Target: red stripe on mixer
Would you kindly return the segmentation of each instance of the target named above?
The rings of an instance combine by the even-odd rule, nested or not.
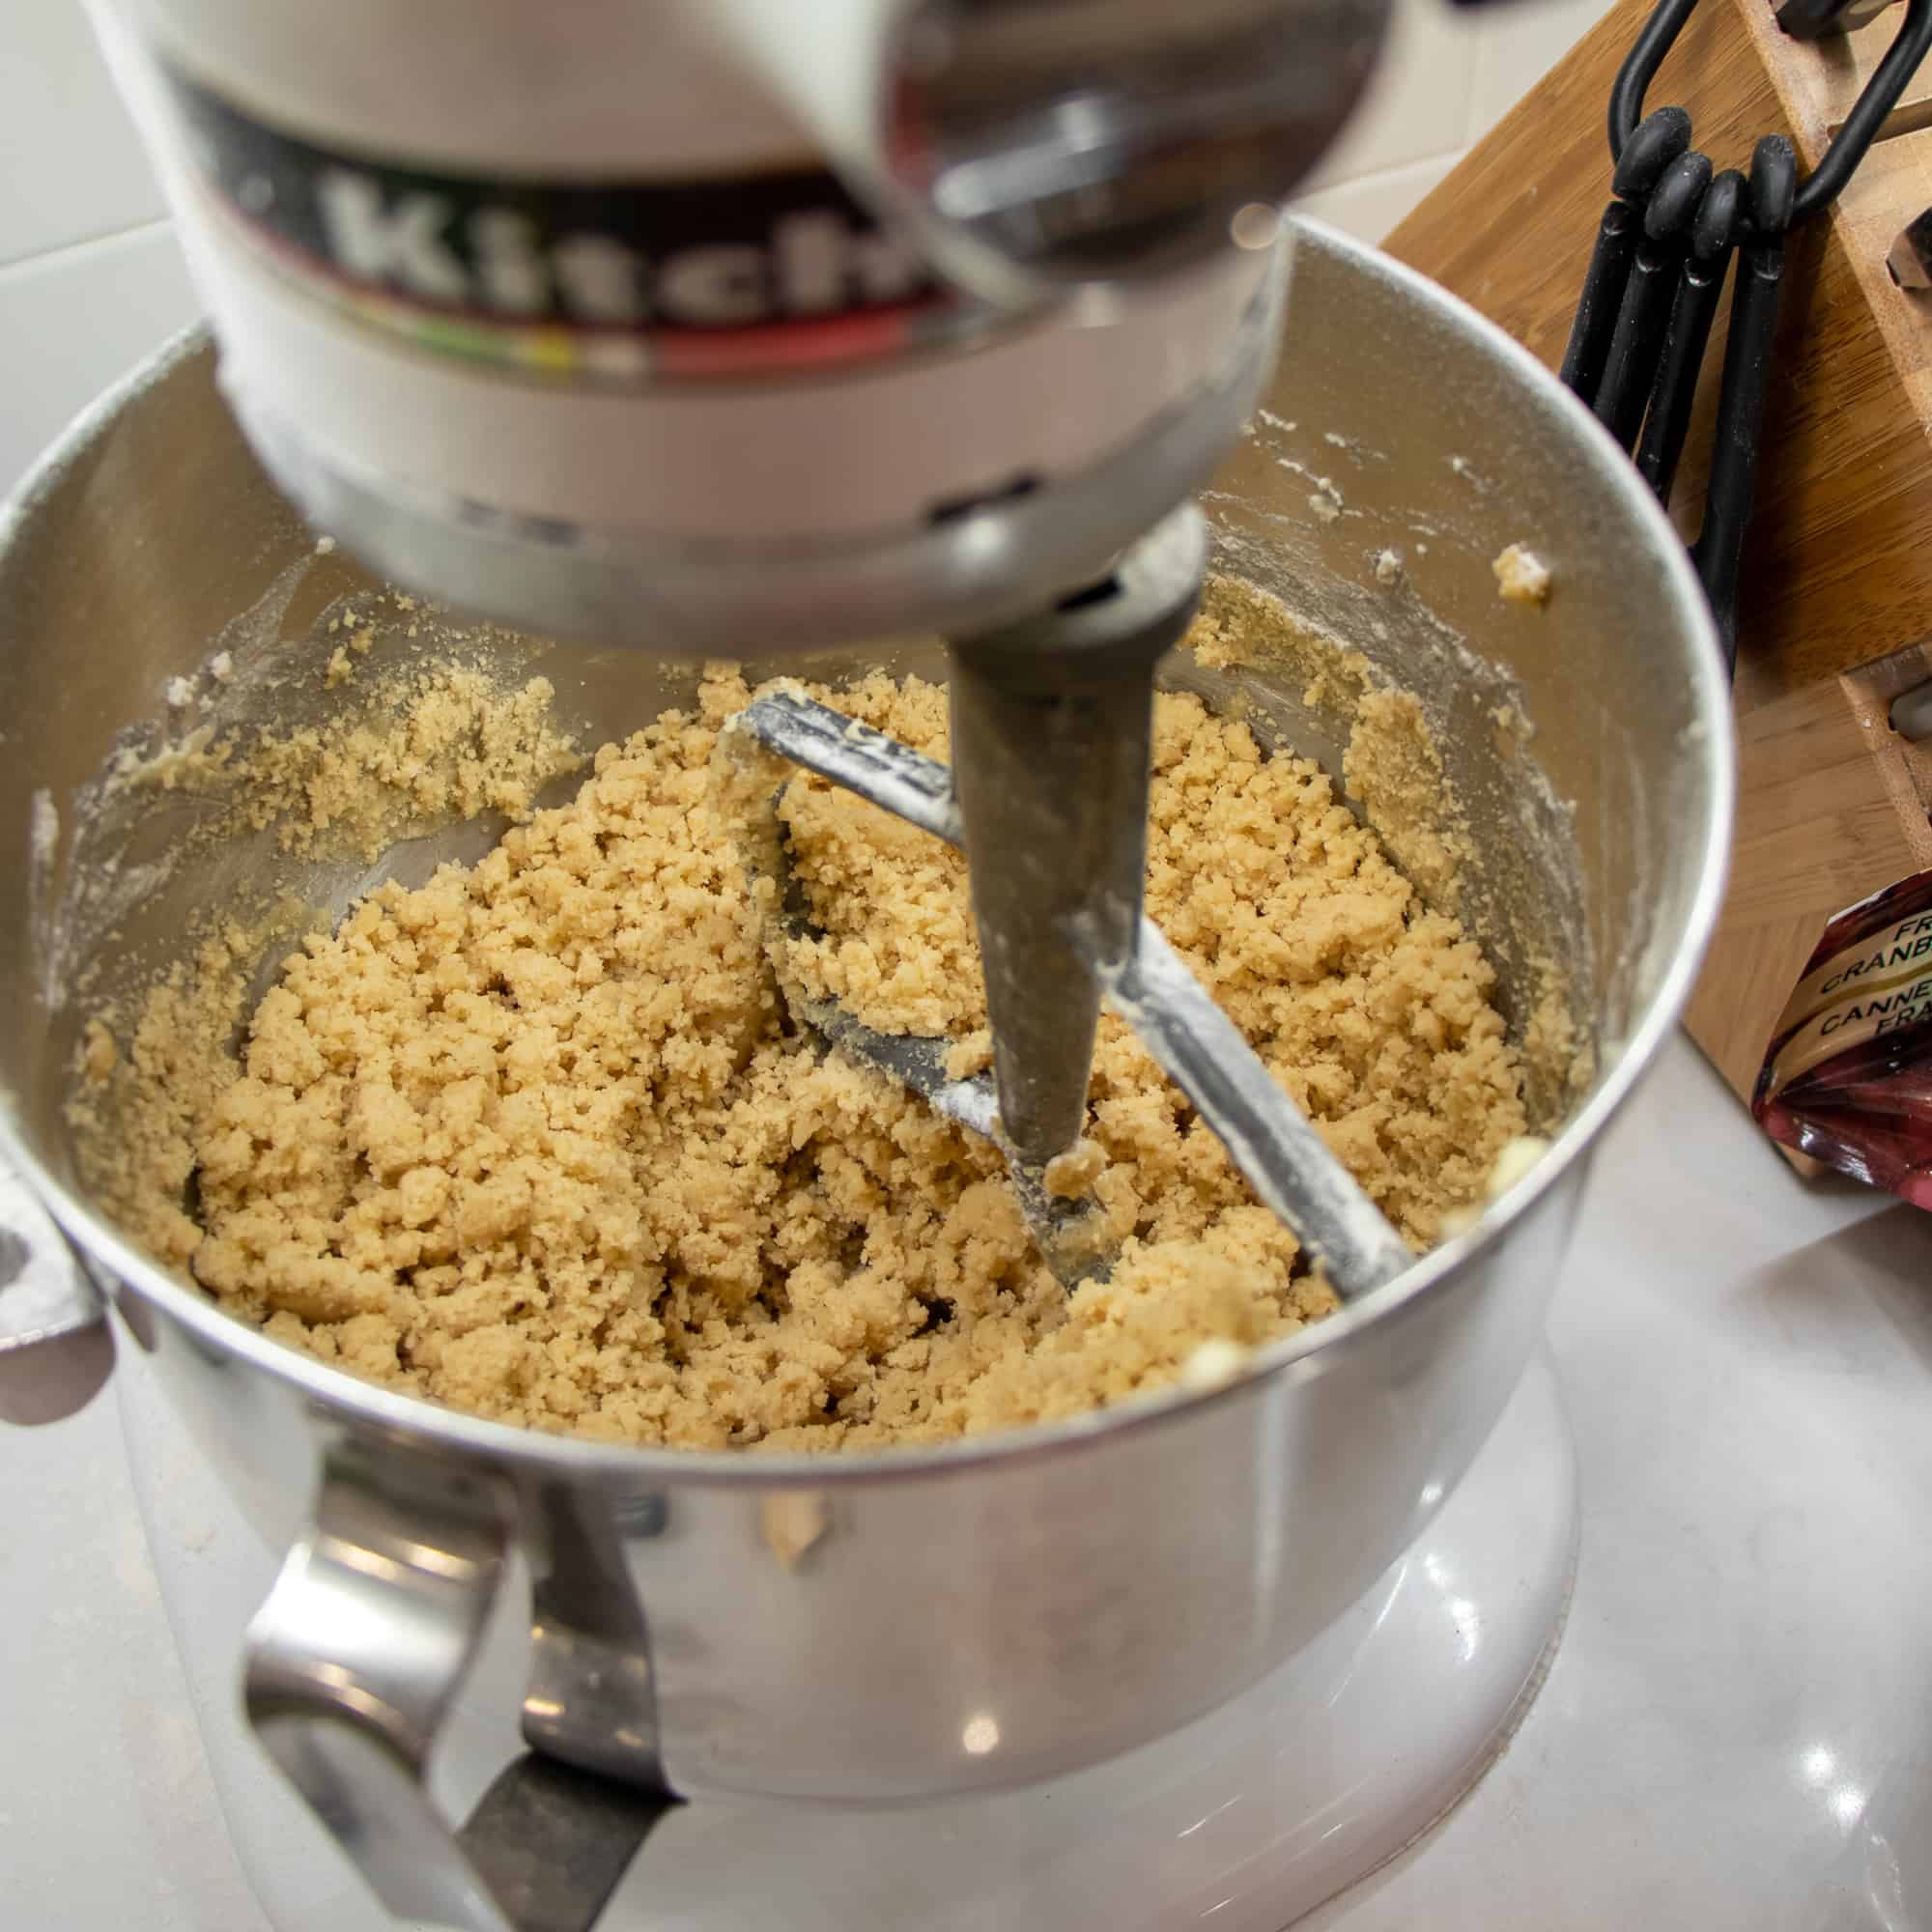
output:
[[[820,322],[788,322],[736,329],[657,329],[648,333],[654,367],[663,374],[690,376],[732,374],[839,363],[885,354],[900,348],[916,334],[919,321],[945,305],[942,298],[929,298],[890,310],[863,312]]]

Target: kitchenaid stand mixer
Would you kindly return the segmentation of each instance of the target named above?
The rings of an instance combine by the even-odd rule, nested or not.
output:
[[[917,769],[940,837],[964,831],[988,960],[1001,1132],[1021,1171],[1042,1168],[1075,1130],[1097,993],[1151,1017],[1190,1093],[1259,1192],[1287,1210],[1346,1292],[1388,1279],[1391,1236],[1344,1176],[1325,1226],[1293,1189],[1320,1196],[1338,1169],[1273,1089],[1215,1079],[1239,1061],[1237,1037],[1187,1087],[1216,1015],[1161,987],[1159,941],[1133,917],[1151,650],[1183,622],[1203,555],[1189,498],[1233,442],[1275,358],[1287,251],[1271,205],[1318,154],[1361,85],[1380,10],[1205,5],[1177,26],[1157,5],[412,9],[402,18],[373,3],[298,17],[225,0],[109,9],[106,26],[125,83],[142,102],[223,348],[223,384],[251,441],[280,485],[369,563],[461,604],[567,635],[620,643],[637,666],[640,718],[661,653],[772,654],[905,633],[952,639],[977,721],[956,715],[957,810]],[[503,1531],[494,1474],[451,1487],[385,1438],[339,1444],[301,1547],[251,1634],[250,1713],[286,1768],[396,1909],[496,1929],[502,1911],[421,1808],[413,1775],[447,1704],[391,1625],[344,1661],[341,1723],[320,1723],[322,1630],[378,1573],[447,1589],[447,1617],[420,1598],[442,1663],[458,1664],[496,1579]],[[1528,1191],[1507,1319],[1463,1321],[1468,1296],[1426,1296],[1380,1333],[1406,1406],[1377,1408],[1378,1435],[1326,1426],[1362,1409],[1345,1384],[1369,1347],[1309,1354],[1278,1381],[1302,1452],[1332,1484],[1333,1522],[1298,1547],[1295,1589],[1271,1582],[1243,1649],[1177,1663],[1154,1701],[1174,1723],[1253,1678],[1293,1629],[1305,1642],[1412,1540],[1477,1448],[1525,1359],[1571,1186]],[[980,1787],[1087,1760],[1154,1733],[1160,1719],[1094,1714],[1028,1758],[1017,1703],[992,1755],[956,1725],[939,1764],[918,1711],[875,1712],[878,1744],[850,1793]],[[1134,1533],[1161,1544],[1178,1602],[1127,1617],[1122,1639],[1143,1653],[1211,1596],[1217,1565],[1251,1589],[1243,1537],[1275,1549],[1287,1437],[1214,1456],[1232,1512],[1211,1549],[1207,1527],[1154,1507]],[[1536,396],[1524,418],[1641,565],[1606,577],[1662,653],[1696,639],[1702,617],[1666,532],[1640,493],[1579,443],[1561,404]],[[1116,1590],[1127,1546],[1079,1524],[1103,1483],[1096,1444],[1061,1491],[1052,1459],[1005,1464],[1004,1520],[1059,1537],[1079,1584],[1035,1600],[1021,1569],[1005,1574],[993,1629],[1072,1634],[1087,1590]],[[1678,783],[1702,836],[1655,903],[1663,977],[1646,979],[1573,1153],[1635,1077],[1708,917],[1710,855],[1722,838],[1722,757]],[[600,1768],[641,1783],[612,1715],[624,1704],[623,1646],[538,1605],[538,1677],[525,1697],[526,1732],[547,1751],[591,1763],[580,1727],[591,1702],[617,1761]],[[948,1511],[981,1508],[938,1460],[867,1492],[865,1541],[841,1529],[836,1561],[917,1560]],[[1526,379],[1430,298],[1343,255],[1325,261],[1326,299],[1370,305],[1325,353],[1347,358],[1378,302],[1417,309],[1484,396]],[[526,1497],[557,1541],[569,1521],[652,1538],[636,1486],[588,1454],[578,1478]],[[740,1565],[733,1525],[671,1479],[683,1565]],[[1128,1430],[1105,1489],[1153,1490],[1181,1476],[1151,1435]],[[1679,750],[1716,699],[1701,670],[1644,715]],[[1077,660],[1112,618],[1140,639],[1102,680]],[[501,1431],[440,1416],[437,1427],[502,1453]],[[756,1789],[812,1792],[774,1752]],[[586,1446],[529,1438],[527,1469]],[[220,1402],[196,1403],[217,1431],[251,1426]],[[87,1225],[124,1280],[143,1266]],[[1578,611],[1589,611],[1590,564],[1577,553]],[[1419,1265],[1432,1284],[1476,1251]],[[1221,1421],[1247,1438],[1242,1390]],[[1350,1492],[1374,1491],[1377,1505],[1351,1522]],[[737,1481],[687,1460],[698,1484]]]

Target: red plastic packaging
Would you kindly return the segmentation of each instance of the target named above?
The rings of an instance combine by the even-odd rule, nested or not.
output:
[[[1932,871],[1898,881],[1836,915],[1827,925],[1774,1032],[1753,1092],[1752,1112],[1774,1138],[1832,1167],[1932,1209]]]

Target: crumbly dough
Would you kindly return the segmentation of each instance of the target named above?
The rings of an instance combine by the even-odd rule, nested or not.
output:
[[[167,988],[122,1043],[91,1037],[87,1056],[102,1081],[168,1079],[181,1131],[127,1155],[105,1190],[140,1233],[245,1321],[379,1381],[505,1421],[630,1443],[832,1449],[947,1438],[1063,1416],[1181,1381],[1193,1365],[1263,1345],[1331,1310],[1333,1294],[1119,1021],[1102,1020],[1086,1139],[1062,1179],[1095,1197],[1122,1256],[1110,1278],[1066,1294],[1033,1252],[995,1151],[791,1027],[774,971],[850,1002],[870,1024],[955,1036],[962,1065],[984,1060],[985,1009],[959,857],[846,794],[799,775],[781,810],[821,940],[785,943],[759,921],[712,765],[721,725],[751,695],[733,671],[713,669],[697,706],[601,751],[577,800],[510,830],[481,865],[374,892],[333,933],[311,933],[254,1009],[239,1065],[183,1051],[185,1022]],[[1246,726],[1174,695],[1156,707],[1148,909],[1373,1196],[1418,1246],[1482,1190],[1499,1151],[1524,1128],[1517,1061],[1491,1000],[1492,970],[1453,918],[1429,909],[1311,763],[1263,753]],[[829,696],[861,719],[943,757],[944,692],[877,676]]]
[[[1510,544],[1492,560],[1492,570],[1497,580],[1499,596],[1506,601],[1538,604],[1547,603],[1552,584],[1552,572],[1529,548],[1520,544]]]

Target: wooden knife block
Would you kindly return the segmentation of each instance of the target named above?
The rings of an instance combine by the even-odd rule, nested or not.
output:
[[[1756,510],[1745,552],[1736,696],[1742,785],[1731,878],[1714,945],[1686,1017],[1690,1032],[1734,1090],[1747,1100],[1776,1020],[1828,918],[1870,892],[1932,864],[1932,748],[1897,736],[1887,722],[1891,697],[1932,677],[1932,299],[1895,286],[1885,260],[1897,232],[1932,204],[1932,60],[1905,92],[1841,201],[1788,243],[1779,327],[1761,448]],[[1651,0],[1623,0],[1387,239],[1386,248],[1471,302],[1553,368],[1560,361],[1611,179],[1605,122],[1612,78],[1649,14]],[[1757,138],[1782,131],[1811,168],[1896,32],[1899,8],[1835,41],[1797,43],[1778,31],[1769,0],[1702,0],[1648,92],[1645,108],[1680,103],[1692,116],[1694,144],[1718,165],[1746,168]],[[1700,522],[1729,298],[1712,337],[1670,513],[1690,537]]]

